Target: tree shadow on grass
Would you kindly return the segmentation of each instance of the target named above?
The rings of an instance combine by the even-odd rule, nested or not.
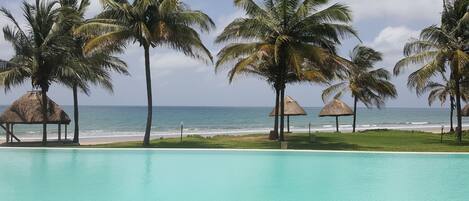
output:
[[[378,149],[381,147],[362,146],[355,144],[348,143],[341,141],[337,141],[337,138],[329,137],[320,137],[316,136],[314,141],[310,143],[309,137],[299,136],[292,136],[288,138],[288,148],[291,149],[297,149],[320,150],[369,150]]]

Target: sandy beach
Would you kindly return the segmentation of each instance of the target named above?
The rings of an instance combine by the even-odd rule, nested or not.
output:
[[[142,135],[127,135],[123,136],[84,136],[80,137],[80,145],[98,145],[114,143],[136,141],[140,141],[144,138]],[[386,128],[394,130],[419,131],[428,132],[432,133],[439,134],[441,133],[441,128],[417,127],[410,128]],[[171,138],[177,138],[181,135],[171,134],[169,135],[153,135],[150,139]],[[22,142],[38,142],[42,139],[38,137],[29,137],[21,138]],[[229,135],[238,136],[254,134],[259,134],[259,132],[253,132],[251,133],[247,132],[245,133],[230,133]],[[226,135],[228,134],[215,134],[194,134],[207,137],[221,135]],[[311,132],[334,132],[330,129],[326,130],[322,129],[320,130],[316,129]],[[340,133],[346,134],[351,133],[351,129],[346,128]],[[48,136],[50,140],[57,140],[57,136],[51,134]],[[302,130],[298,131],[294,131],[292,132],[302,133],[309,132],[307,131]],[[5,139],[1,137],[0,143],[4,143]],[[449,132],[449,127],[445,127],[445,132]],[[370,129],[358,129],[358,131],[364,131]],[[195,135],[193,134],[184,134],[184,136],[191,135]],[[381,129],[387,129],[385,128],[378,128]],[[71,140],[70,136],[68,139]]]

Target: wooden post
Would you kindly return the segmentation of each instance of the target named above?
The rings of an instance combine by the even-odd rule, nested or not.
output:
[[[65,124],[65,139],[66,141],[68,136],[66,135],[68,134],[67,131],[67,124]]]
[[[290,133],[290,116],[287,116],[287,133]]]
[[[60,143],[61,139],[61,124],[58,124],[58,140]]]
[[[13,142],[14,128],[14,124],[11,124],[11,126],[10,131],[11,129],[10,134],[10,142]]]
[[[336,116],[336,132],[339,133],[339,118],[340,117]]]
[[[184,126],[183,122],[181,122],[180,133],[181,134],[180,137],[180,143],[182,143],[183,137],[183,132]]]
[[[441,131],[441,136],[440,143],[443,143],[444,127],[442,124]]]
[[[7,122],[6,126],[6,130],[5,128],[6,132],[6,143],[9,143],[10,138],[9,134],[10,134],[9,128],[9,124]]]

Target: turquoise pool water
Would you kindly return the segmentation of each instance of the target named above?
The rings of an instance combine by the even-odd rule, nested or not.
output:
[[[0,200],[5,201],[295,201],[304,200],[335,201],[456,201],[469,200],[469,155],[429,155],[407,154],[277,152],[198,151],[186,151],[78,150],[58,150],[0,149]]]

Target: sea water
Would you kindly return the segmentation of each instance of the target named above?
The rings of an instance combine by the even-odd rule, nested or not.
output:
[[[267,107],[154,107],[153,111],[154,117],[153,121],[152,134],[161,136],[179,134],[182,122],[185,134],[232,134],[255,133],[266,133],[273,128],[273,118],[268,116],[272,109]],[[80,128],[82,137],[143,135],[145,127],[147,110],[145,106],[80,106]],[[383,110],[358,108],[357,127],[363,129],[379,129],[384,128],[399,129],[403,128],[410,129],[417,129],[428,128],[439,129],[443,124],[447,130],[449,126],[449,109],[439,108],[430,109],[426,108],[387,108]],[[290,126],[293,131],[307,131],[311,122],[312,131],[335,131],[335,118],[326,117],[322,118],[318,117],[321,108],[306,108],[307,116],[290,117]],[[15,129],[16,134],[23,137],[40,137],[41,126],[17,125]],[[341,129],[346,131],[351,129],[352,117],[342,117],[339,119]],[[72,119],[73,117],[73,107],[64,105],[64,109]],[[57,126],[50,125],[49,129],[51,133],[57,132]],[[70,134],[73,128],[73,122],[68,128]],[[6,110],[6,106],[0,106],[0,111]]]
[[[205,151],[189,150],[185,151],[119,150],[88,150],[0,149],[0,199],[7,201],[308,201],[312,200],[325,201],[467,201],[469,196],[467,185],[469,178],[469,155],[444,154],[440,155],[414,154],[344,153],[288,152]]]

